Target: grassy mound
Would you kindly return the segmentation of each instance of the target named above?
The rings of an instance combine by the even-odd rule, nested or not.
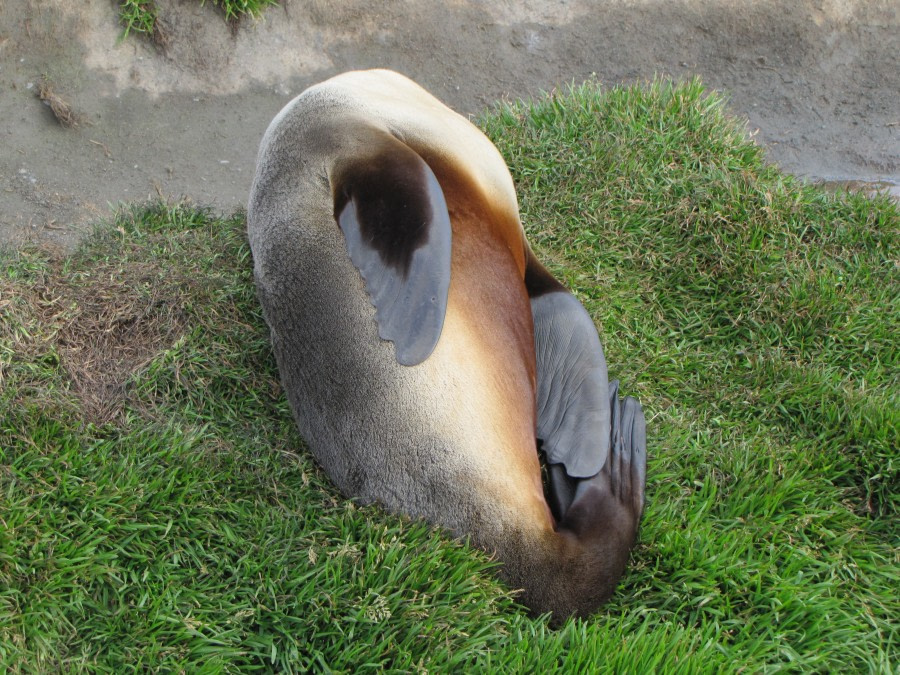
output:
[[[474,668],[517,672],[617,670],[894,670],[898,663],[897,445],[898,431],[898,207],[890,201],[809,188],[763,164],[760,151],[697,83],[604,90],[592,85],[499,110],[481,122],[508,160],[520,190],[523,222],[539,255],[580,297],[598,324],[612,374],[646,406],[649,430],[648,509],[631,566],[614,600],[590,621],[571,621],[557,632],[525,614],[491,574],[491,560],[425,526],[341,499],[313,463],[296,432],[280,388],[254,291],[242,216],[223,218],[183,205],[155,205],[123,212],[71,257],[60,261],[36,250],[7,254],[0,265],[0,666],[15,671],[152,669],[219,670],[447,671]]]

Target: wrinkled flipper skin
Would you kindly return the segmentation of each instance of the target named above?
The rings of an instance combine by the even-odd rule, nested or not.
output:
[[[412,366],[421,363],[432,353],[441,334],[446,310],[450,278],[451,246],[451,225],[443,193],[432,171],[419,155],[396,139],[385,136],[384,145],[375,156],[352,164],[334,178],[337,186],[335,217],[344,235],[350,257],[366,282],[367,290],[375,308],[379,337],[394,343],[397,360],[401,365]]]
[[[585,522],[585,513],[615,514],[611,527],[623,541],[623,549],[627,551],[633,543],[643,509],[646,478],[646,427],[641,405],[631,397],[619,401],[617,380],[609,384],[603,349],[592,321],[580,302],[550,275],[529,252],[526,279],[533,314],[537,371],[537,437],[545,454],[548,467],[548,503],[561,530],[583,531],[599,525]]]
[[[606,362],[597,332],[589,316],[577,299],[568,292],[554,292],[531,298],[534,325],[536,358],[538,370],[537,383],[538,424],[537,433],[550,464],[562,464],[570,477],[586,478],[597,474],[606,462],[610,443],[610,412],[608,404],[608,383]]]

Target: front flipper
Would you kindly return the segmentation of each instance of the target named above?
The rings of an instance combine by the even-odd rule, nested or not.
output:
[[[334,181],[335,217],[344,235],[351,260],[365,279],[367,291],[375,308],[379,336],[394,343],[397,361],[404,366],[415,366],[428,358],[436,346],[442,331],[449,289],[451,250],[451,227],[444,195],[432,170],[418,154],[385,131],[379,134],[375,150],[346,163],[335,172]]]

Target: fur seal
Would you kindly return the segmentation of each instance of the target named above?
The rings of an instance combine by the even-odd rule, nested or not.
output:
[[[258,293],[270,331],[281,378],[298,427],[321,466],[345,495],[439,525],[497,555],[505,581],[521,591],[520,600],[537,613],[552,612],[555,619],[592,613],[611,595],[627,561],[644,505],[646,446],[644,415],[637,400],[618,397],[617,382],[609,383],[601,342],[586,310],[534,257],[523,234],[512,177],[497,149],[476,127],[401,74],[383,70],[348,72],[306,89],[276,116],[262,139],[248,210],[248,229]],[[545,453],[549,475],[545,494],[538,448]]]

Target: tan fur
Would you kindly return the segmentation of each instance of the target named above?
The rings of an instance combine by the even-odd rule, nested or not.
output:
[[[523,600],[537,610],[567,614],[589,612],[610,593],[624,564],[634,523],[598,535],[606,542],[587,541],[592,534],[557,531],[543,494],[535,441],[535,359],[532,317],[524,281],[527,246],[519,219],[512,179],[499,153],[479,130],[406,78],[386,70],[346,73],[306,91],[276,117],[263,139],[248,215],[256,278],[285,389],[301,431],[318,460],[344,494],[441,525],[499,555],[509,584],[524,589]],[[378,338],[373,311],[360,275],[349,259],[333,211],[333,182],[343,163],[363,157],[388,132],[418,153],[434,171],[446,198],[453,230],[450,286],[445,323],[437,347],[426,361],[412,368],[398,365],[390,344]],[[613,505],[601,505],[591,518],[622,519]]]

